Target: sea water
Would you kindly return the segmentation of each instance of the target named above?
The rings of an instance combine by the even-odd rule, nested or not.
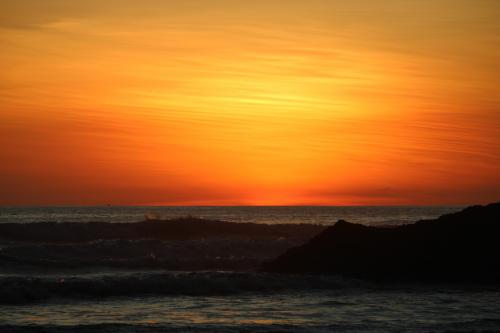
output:
[[[221,260],[239,263],[253,258],[256,262],[270,260],[295,244],[287,239],[255,240],[234,240],[221,238],[188,240],[96,240],[84,243],[59,243],[55,244],[20,242],[5,240],[0,241],[0,332],[275,332],[500,332],[500,290],[499,286],[459,285],[380,284],[337,276],[264,274],[249,266],[230,265],[219,270]],[[340,219],[366,224],[391,225],[436,217],[460,209],[456,207],[61,207],[4,208],[0,209],[0,222],[35,223],[47,221],[65,222],[138,222],[149,213],[161,218],[173,218],[189,215],[232,222],[279,223],[308,223],[329,225]],[[173,263],[182,266],[195,258],[205,264],[204,269],[164,269]],[[165,267],[147,264],[165,259]]]
[[[168,219],[189,216],[233,222],[247,222],[271,224],[284,223],[303,223],[329,225],[341,219],[354,223],[360,223],[369,225],[386,224],[398,224],[411,223],[421,219],[430,219],[448,213],[457,211],[464,207],[456,206],[340,206],[217,206],[213,207],[201,206],[96,206],[92,207],[0,207],[0,223],[11,222],[133,222],[143,221],[146,216]]]

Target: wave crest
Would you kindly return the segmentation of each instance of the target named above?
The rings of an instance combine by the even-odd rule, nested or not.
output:
[[[102,274],[98,275],[62,276],[40,276],[36,277],[14,276],[7,276],[0,278],[0,304],[21,304],[41,301],[53,298],[68,298],[75,299],[96,298],[116,296],[161,296],[176,295],[197,296],[230,295],[245,293],[263,293],[299,290],[328,290],[353,287],[358,287],[365,284],[359,281],[347,279],[336,276],[302,276],[255,273],[213,272],[174,272],[153,273]]]

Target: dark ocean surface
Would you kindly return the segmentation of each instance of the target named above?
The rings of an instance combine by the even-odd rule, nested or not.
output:
[[[432,206],[428,207],[416,206],[398,206],[394,207],[374,206],[236,206],[214,207],[201,206],[181,207],[128,206],[124,207],[116,206],[100,206],[98,207],[0,207],[0,223],[11,222],[136,222],[144,220],[145,216],[169,219],[188,216],[232,222],[249,222],[270,224],[287,223],[302,223],[330,225],[341,219],[354,223],[360,223],[369,225],[386,224],[398,224],[411,223],[417,220],[434,218],[447,213],[458,211],[464,207],[458,206]]]
[[[29,223],[52,222],[140,222],[147,216],[151,218],[171,219],[190,215],[207,219],[234,222],[252,222],[262,224],[295,224],[286,228],[287,236],[266,237],[257,232],[246,237],[210,234],[188,238],[150,237],[146,239],[94,239],[87,241],[36,242],[9,238],[6,234],[0,234],[0,332],[301,332],[500,332],[500,286],[458,285],[378,284],[336,276],[306,276],[257,273],[260,263],[272,259],[290,247],[302,244],[308,237],[299,223],[329,225],[340,219],[372,225],[396,225],[436,217],[442,214],[457,211],[461,207],[77,207],[12,208],[2,207],[0,211],[0,223]]]

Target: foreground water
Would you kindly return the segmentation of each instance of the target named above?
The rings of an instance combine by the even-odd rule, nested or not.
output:
[[[500,292],[494,288],[435,286],[399,286],[385,287],[354,284],[350,285],[346,282],[322,281],[322,288],[316,289],[312,278],[309,284],[279,291],[269,288],[265,291],[235,290],[205,290],[206,293],[186,295],[138,296],[98,298],[55,299],[49,302],[20,305],[0,306],[1,320],[0,331],[7,332],[239,332],[498,332],[500,328]]]
[[[88,241],[59,241],[55,243],[22,241],[0,237],[0,332],[228,332],[500,332],[500,286],[458,285],[378,284],[335,276],[306,276],[257,273],[259,264],[304,241],[303,228],[290,228],[289,237],[263,237],[258,232],[243,239],[214,236],[191,239],[99,239]],[[452,207],[237,207],[210,208],[88,207],[84,208],[1,208],[0,221],[20,223],[51,221],[96,222],[136,222],[153,213],[165,218],[191,215],[237,222],[278,223],[315,223],[328,225],[341,218],[367,224],[399,224],[458,210]]]

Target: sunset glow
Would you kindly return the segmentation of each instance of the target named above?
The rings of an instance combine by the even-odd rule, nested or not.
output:
[[[86,205],[103,204],[148,205],[375,205],[484,203],[500,199],[500,2],[485,0],[392,1],[360,0],[172,1],[144,0],[98,1],[22,0],[0,2],[0,205]]]

